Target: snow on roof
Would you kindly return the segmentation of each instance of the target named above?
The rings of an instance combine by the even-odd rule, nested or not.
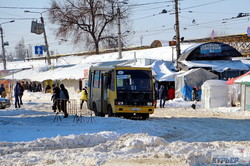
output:
[[[246,76],[241,77],[235,80],[234,82],[237,83],[243,83],[241,84],[248,83],[249,85],[250,81],[250,75],[246,75]]]
[[[249,68],[246,64],[242,62],[237,60],[238,61],[224,60],[217,60],[211,61],[213,60],[205,61],[184,61],[186,60],[180,62],[184,64],[189,68],[204,67],[208,67],[213,69],[211,70],[214,70],[218,72],[223,72],[223,71],[231,69],[232,70],[249,70]]]
[[[148,49],[140,50],[136,50],[126,51],[122,52],[122,59],[118,60],[118,52],[86,56],[73,56],[63,57],[56,59],[51,59],[53,65],[56,66],[68,65],[68,67],[61,67],[50,70],[48,69],[52,67],[48,66],[46,61],[38,60],[31,61],[7,62],[7,68],[12,70],[14,69],[18,69],[26,67],[30,67],[32,69],[22,71],[3,78],[8,79],[14,79],[19,80],[28,79],[32,81],[42,81],[50,79],[54,80],[73,79],[78,79],[83,78],[84,69],[89,69],[90,66],[97,64],[104,64],[113,65],[117,63],[130,63],[131,67],[136,59],[136,66],[145,66],[145,61],[141,61],[138,59],[151,59],[152,61],[159,60],[170,61],[175,60],[176,54],[174,50],[170,47],[161,47],[157,48]],[[168,70],[162,66],[156,70]],[[190,45],[181,45],[181,48],[184,49]],[[168,80],[168,78],[161,78],[165,80]],[[74,66],[71,65],[74,64]]]
[[[208,80],[204,82],[202,86],[206,86],[217,87],[225,87],[226,85],[226,81],[222,80]]]
[[[88,69],[90,67],[87,65],[80,64],[76,65],[68,67],[61,67],[54,69],[45,71],[41,71],[33,69],[25,70],[3,78],[8,79],[13,79],[20,80],[27,79],[33,81],[37,81],[42,82],[42,81],[51,79],[54,80],[73,79],[79,79],[83,78],[84,73],[84,69]]]
[[[174,81],[174,78],[177,73],[170,69],[173,69],[173,64],[172,62],[160,61],[155,61],[152,65],[152,70],[153,70],[155,75],[155,79],[159,81]]]

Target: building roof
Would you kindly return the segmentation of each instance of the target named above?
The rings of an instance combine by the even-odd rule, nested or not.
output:
[[[186,60],[180,62],[185,65],[189,68],[200,68],[198,67],[206,68],[210,68],[210,69],[218,72],[222,72],[226,70],[248,70],[250,69],[249,66],[239,60],[232,61],[230,60],[216,60],[198,61],[184,61]]]
[[[201,43],[195,44],[189,47],[182,52],[182,54],[178,60],[178,61],[187,60],[231,60],[233,56],[234,57],[242,57],[242,56],[236,49],[229,45],[224,43],[216,42],[209,42],[205,43]]]

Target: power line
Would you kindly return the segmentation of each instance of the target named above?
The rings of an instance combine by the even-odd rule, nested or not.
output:
[[[31,7],[16,7],[4,6],[0,6],[0,8],[5,9],[40,9],[43,10],[48,9],[50,8],[45,8]]]
[[[0,18],[2,20],[33,20],[38,18]]]
[[[135,4],[127,5],[130,7],[137,7],[151,5],[160,4],[170,2],[172,2],[172,0],[168,0],[170,1],[161,1],[146,3],[139,4]],[[39,9],[43,10],[50,9],[50,8],[33,7],[22,7],[8,6],[0,6],[0,8],[5,9]]]
[[[236,14],[234,13],[227,13],[219,12],[215,12],[201,11],[197,11],[191,10],[193,11],[181,11],[183,12],[194,13],[198,13],[211,14]]]
[[[194,8],[198,7],[205,6],[216,3],[224,1],[225,0],[218,0],[216,1],[202,4],[189,7],[183,8],[180,10],[186,10],[187,9]]]
[[[174,2],[171,0],[167,1],[163,1],[153,2],[148,3],[136,4],[128,5],[131,7],[137,7],[151,5],[160,4],[165,3],[163,4],[170,2]]]

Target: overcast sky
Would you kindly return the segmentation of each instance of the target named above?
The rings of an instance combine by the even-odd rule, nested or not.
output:
[[[248,25],[250,27],[250,17],[232,18],[238,16],[239,13],[245,13],[249,12],[250,0],[241,0],[237,1],[233,0],[204,0],[200,1],[194,0],[180,0],[179,3],[180,12],[179,16],[180,22],[180,36],[186,39],[202,38],[210,36],[211,32],[214,30],[216,35],[226,35],[231,34],[246,33]],[[132,28],[131,39],[129,45],[149,45],[155,40],[163,40],[170,41],[175,35],[174,26],[175,22],[174,7],[174,3],[170,0],[130,0],[132,12],[130,24]],[[44,43],[43,35],[37,35],[30,33],[30,29],[31,19],[23,19],[26,18],[30,18],[39,19],[40,14],[24,13],[25,8],[48,8],[50,0],[1,0],[0,9],[0,24],[4,22],[12,20],[13,17],[16,22],[1,25],[4,31],[4,41],[8,41],[10,45],[5,47],[8,53],[14,50],[17,43],[23,38],[26,45],[30,45],[32,46],[45,44]],[[49,24],[48,16],[45,12],[44,15],[50,51],[61,53],[70,53],[74,52],[85,51],[84,48],[75,47],[68,43],[59,44],[60,38],[56,39],[54,32],[55,25]],[[164,8],[168,12],[164,14],[160,14]],[[41,12],[41,9],[34,9],[33,11]]]

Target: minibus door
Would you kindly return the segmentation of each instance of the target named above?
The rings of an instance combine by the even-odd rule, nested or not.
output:
[[[108,98],[107,94],[108,84],[108,74],[106,73],[102,73],[101,77],[102,77],[101,81],[102,80],[101,97],[101,103],[102,113],[107,114],[107,106]]]

